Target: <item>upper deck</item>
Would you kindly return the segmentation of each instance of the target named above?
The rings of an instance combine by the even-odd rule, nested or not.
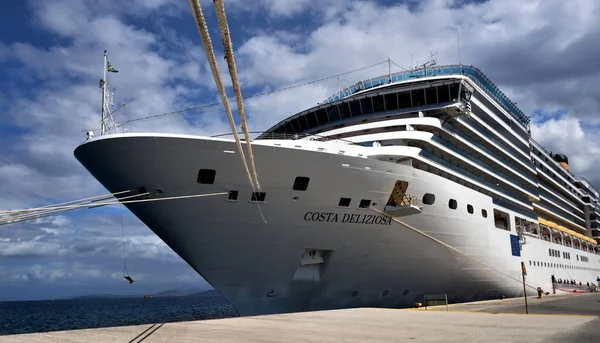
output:
[[[283,126],[295,119],[324,108],[349,98],[354,98],[362,94],[379,89],[383,90],[390,86],[419,82],[420,80],[451,79],[468,78],[472,83],[476,85],[502,107],[513,119],[524,127],[528,127],[531,119],[526,115],[496,86],[477,68],[472,66],[452,65],[436,66],[424,69],[406,71],[378,77],[362,81],[348,87],[329,97],[322,103],[310,109],[301,112],[289,117],[270,128],[262,135],[257,138],[266,138],[270,135],[282,131]],[[309,127],[314,128],[315,126],[308,124]],[[299,131],[304,131],[302,127]]]
[[[392,74],[389,76],[382,76],[359,82],[327,98],[325,102],[328,103],[343,99],[361,91],[387,84],[420,78],[427,77],[449,75],[465,75],[497,102],[507,111],[520,123],[527,128],[530,122],[530,118],[526,115],[480,70],[474,66],[454,65],[447,65],[445,66],[436,66],[424,69],[406,71]]]

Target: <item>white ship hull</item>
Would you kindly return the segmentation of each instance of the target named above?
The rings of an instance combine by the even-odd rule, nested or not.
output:
[[[111,192],[143,187],[162,190],[164,197],[239,190],[238,201],[229,201],[223,196],[128,204],[128,208],[244,315],[365,306],[388,307],[406,307],[422,301],[424,294],[447,294],[450,302],[472,301],[506,296],[511,297],[523,295],[520,264],[524,260],[528,269],[528,292],[533,295],[537,286],[551,292],[551,277],[592,281],[600,274],[600,256],[529,237],[519,256],[513,256],[509,236],[517,233],[498,229],[494,225],[492,199],[487,196],[449,180],[405,165],[343,154],[316,150],[317,141],[279,141],[292,147],[275,146],[276,141],[254,141],[253,148],[262,191],[266,193],[266,203],[249,202],[252,191],[239,156],[234,141],[194,136],[126,134],[105,136],[83,143],[75,152],[77,159]],[[420,200],[425,193],[434,193],[437,201],[432,205],[423,205],[422,213],[397,218],[417,231],[377,214],[376,210],[382,211],[397,180],[408,181],[408,192]],[[528,262],[565,263],[548,255],[549,248],[589,257],[589,262],[581,265],[585,270],[531,266]],[[196,178],[200,168],[216,169],[215,184],[198,184]],[[297,176],[311,177],[307,191],[294,191],[291,186]],[[326,251],[321,264],[319,256],[304,259],[306,265],[299,267],[307,248]],[[358,208],[359,199],[372,199],[374,210]],[[350,208],[337,207],[340,197],[352,198]],[[448,199],[456,199],[459,207],[452,211],[448,206]],[[374,148],[348,146],[346,150],[367,151]],[[467,213],[467,203],[475,207],[474,215]],[[488,217],[482,218],[481,208],[487,209]]]

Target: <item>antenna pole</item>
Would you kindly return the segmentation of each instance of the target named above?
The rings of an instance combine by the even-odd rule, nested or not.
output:
[[[108,51],[104,50],[103,72],[103,78],[100,83],[100,87],[102,88],[102,106],[101,131],[101,135],[104,135],[105,131],[105,111],[106,91],[107,69],[107,52]]]
[[[337,76],[338,86],[338,94],[340,97],[341,99],[341,94],[340,96],[341,90],[341,81],[344,80],[344,79],[339,76]]]
[[[392,83],[391,82],[391,60],[388,56],[387,63],[388,61],[388,82]]]
[[[457,41],[458,57],[459,63],[461,70],[461,74],[462,72],[462,64],[461,59],[460,46],[459,35],[459,31],[457,27],[456,29],[456,37]]]

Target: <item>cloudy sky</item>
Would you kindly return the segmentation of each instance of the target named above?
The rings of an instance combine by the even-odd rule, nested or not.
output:
[[[533,136],[551,151],[569,154],[572,169],[600,187],[600,175],[596,167],[600,161],[600,99],[600,42],[599,3],[594,0],[492,0],[488,1],[434,0],[427,1],[257,0],[225,0],[243,94],[247,96],[330,76],[390,59],[405,68],[428,59],[430,52],[437,52],[438,64],[458,63],[456,35],[460,36],[461,62],[479,67],[533,118]],[[72,152],[85,138],[84,130],[98,128],[101,95],[97,84],[102,75],[102,51],[107,48],[110,62],[120,73],[110,75],[109,83],[116,88],[115,105],[128,104],[115,115],[118,122],[219,102],[187,1],[181,0],[117,0],[7,1],[0,15],[0,209],[31,207],[102,194],[106,191],[77,163]],[[0,300],[48,298],[94,293],[139,294],[173,288],[208,288],[207,283],[126,210],[114,206],[20,224],[0,226]],[[246,100],[250,131],[262,131],[283,118],[318,103],[339,88],[336,78],[320,83]],[[220,105],[152,120],[130,122],[124,126],[131,131],[153,131],[211,135],[230,131]],[[219,61],[223,61],[212,1],[202,1]],[[341,86],[387,73],[387,64],[343,76]],[[137,281],[132,286],[122,279],[125,255],[129,274]]]

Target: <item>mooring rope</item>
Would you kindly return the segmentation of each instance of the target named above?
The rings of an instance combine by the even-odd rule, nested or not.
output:
[[[222,0],[215,0],[213,1],[221,34],[223,46],[231,79],[234,92],[236,99],[238,112],[240,117],[241,127],[245,137],[246,146],[248,150],[248,154],[253,174],[255,184],[258,192],[261,190],[256,169],[250,136],[247,127],[243,102],[239,81],[238,79],[232,43],[226,17],[224,5]]]
[[[228,118],[230,126],[234,136],[238,150],[248,177],[250,183],[254,192],[258,192],[250,172],[246,159],[237,131],[225,90],[221,78],[211,40],[201,7],[198,0],[188,0],[195,23],[201,39],[202,44],[206,54],[212,74]]]
[[[146,199],[128,200],[122,201],[122,199],[128,199],[148,195],[151,193],[147,192],[126,197],[119,198],[112,200],[64,206],[56,206],[50,211],[45,211],[41,213],[33,213],[26,216],[11,216],[0,218],[0,225],[11,224],[19,222],[57,214],[61,212],[85,208],[89,209],[91,208],[109,205],[135,203],[185,199],[214,196],[226,195],[230,192],[223,192],[203,194],[186,195],[166,197]]]

